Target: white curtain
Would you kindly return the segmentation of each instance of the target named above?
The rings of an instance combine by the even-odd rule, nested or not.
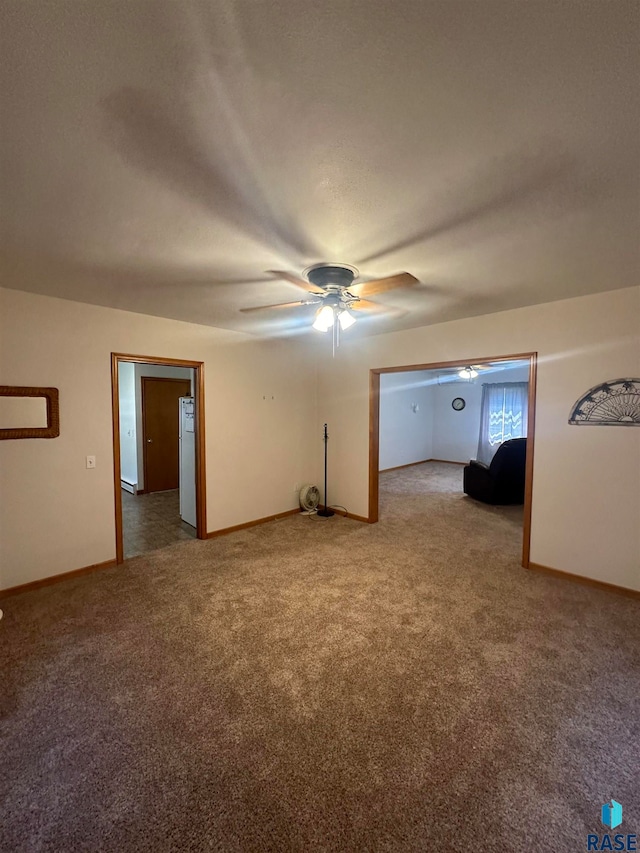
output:
[[[477,456],[477,460],[489,465],[497,449],[503,442],[513,438],[526,437],[527,429],[528,397],[528,382],[517,382],[516,383],[486,384],[482,385],[481,420]]]

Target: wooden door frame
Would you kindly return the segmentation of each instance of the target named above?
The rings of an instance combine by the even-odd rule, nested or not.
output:
[[[186,378],[141,376],[141,403],[142,425],[143,470],[145,492],[148,492],[147,450],[146,420],[145,419],[145,381],[149,380],[153,381],[170,382],[184,382],[188,381]]]
[[[530,551],[535,425],[536,384],[537,378],[537,352],[527,352],[515,354],[476,358],[467,358],[460,360],[370,369],[369,416],[369,490],[368,519],[369,523],[376,523],[379,518],[379,439],[380,417],[380,374],[421,371],[454,367],[464,367],[470,364],[519,360],[529,360],[528,409],[523,530],[522,557],[522,567],[529,568],[530,562]]]
[[[198,539],[207,539],[206,506],[205,424],[204,362],[137,355],[111,352],[113,460],[116,545],[116,564],[124,563],[121,481],[121,466],[119,408],[119,362],[127,362],[172,367],[182,367],[194,369],[195,426],[196,430],[195,451],[196,479],[196,527]]]

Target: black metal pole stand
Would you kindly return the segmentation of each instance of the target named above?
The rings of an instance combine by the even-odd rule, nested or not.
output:
[[[324,444],[324,508],[318,511],[317,515],[325,518],[334,516],[335,513],[330,509],[329,510],[327,495],[327,450],[328,440],[327,425],[325,422],[324,427],[324,437],[323,435]]]

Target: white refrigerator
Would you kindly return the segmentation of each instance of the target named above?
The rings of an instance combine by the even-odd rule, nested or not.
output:
[[[180,513],[181,519],[196,528],[196,500],[195,477],[196,472],[195,457],[195,401],[193,397],[180,397],[179,402],[180,419],[179,440],[179,483]]]

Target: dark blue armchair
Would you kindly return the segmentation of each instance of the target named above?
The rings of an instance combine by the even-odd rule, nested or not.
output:
[[[464,468],[463,490],[468,496],[485,503],[496,505],[522,504],[524,500],[526,454],[526,437],[506,441],[497,450],[489,466],[474,460]]]

